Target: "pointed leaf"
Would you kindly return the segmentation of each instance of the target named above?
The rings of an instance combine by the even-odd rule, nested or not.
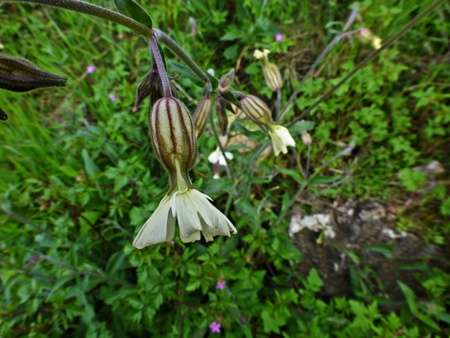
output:
[[[187,67],[183,65],[173,61],[169,61],[170,67],[176,71],[190,79],[194,84],[200,87],[204,87],[204,82],[194,73]]]
[[[120,13],[129,17],[146,26],[151,29],[152,27],[152,20],[150,16],[139,4],[132,0],[113,0]]]

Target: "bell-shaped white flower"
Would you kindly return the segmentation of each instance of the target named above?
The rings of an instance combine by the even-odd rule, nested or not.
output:
[[[287,147],[290,146],[295,147],[296,144],[294,140],[286,127],[279,125],[272,124],[268,129],[269,134],[271,138],[274,152],[277,157],[281,151],[285,155],[287,152]]]
[[[149,245],[172,240],[175,233],[175,224],[177,220],[180,228],[180,236],[182,241],[186,243],[200,240],[202,233],[206,241],[212,241],[214,236],[221,235],[230,237],[230,232],[237,233],[236,229],[228,218],[208,201],[210,198],[206,195],[193,188],[190,183],[186,182],[181,173],[179,160],[175,160],[175,164],[177,169],[177,179],[176,188],[162,199],[158,207],[141,229],[133,242],[134,247],[141,249]]]

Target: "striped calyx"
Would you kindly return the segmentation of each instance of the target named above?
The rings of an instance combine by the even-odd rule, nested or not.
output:
[[[216,103],[216,111],[220,129],[221,135],[224,136],[227,134],[228,128],[228,116],[227,118],[225,103],[223,99],[219,97],[219,98]]]
[[[177,188],[177,181],[181,181],[179,175],[181,175],[181,179],[190,184],[188,173],[195,163],[197,154],[197,144],[194,126],[191,116],[182,102],[175,98],[171,97],[165,97],[158,100],[153,106],[149,119],[153,145],[157,155],[160,160],[169,173],[170,181],[170,190],[172,191]]]
[[[272,91],[276,91],[280,90],[283,85],[281,74],[278,68],[275,64],[266,61],[263,67],[263,74],[267,85]]]
[[[205,128],[212,109],[212,102],[209,94],[208,96],[203,97],[197,107],[193,117],[196,135],[197,139],[198,138],[203,134]]]
[[[39,68],[26,60],[14,57],[7,56],[0,53],[0,88],[16,92],[24,92],[41,88],[50,87],[65,86],[68,78],[54,74]]]
[[[247,117],[256,123],[262,125],[267,126],[273,123],[271,116],[271,112],[269,107],[259,98],[253,95],[244,95],[241,97],[241,101],[242,109]]]

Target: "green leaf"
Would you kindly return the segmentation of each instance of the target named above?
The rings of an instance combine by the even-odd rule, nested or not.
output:
[[[404,168],[406,169],[403,169],[399,172],[400,178],[407,191],[410,192],[416,191],[418,189],[423,186],[423,185],[426,181],[426,174],[418,171],[416,170],[412,170],[408,168]]]
[[[386,258],[391,259],[393,258],[392,250],[394,249],[394,245],[393,244],[389,244],[385,245],[380,244],[378,245],[366,245],[362,247],[364,249],[379,253],[384,255]]]
[[[205,72],[205,74],[208,78],[210,80],[211,86],[213,90],[217,90],[218,89],[219,81],[216,77],[207,72]]]
[[[299,183],[301,184],[305,181],[304,180],[302,176],[301,173],[295,170],[279,167],[278,166],[276,167],[279,172],[292,177],[293,178]]]
[[[400,281],[397,281],[398,284],[400,288],[405,296],[409,308],[411,312],[412,313],[417,316],[418,312],[418,309],[417,304],[415,300],[415,295],[412,289],[407,285]]]
[[[204,87],[205,83],[194,73],[187,67],[183,65],[173,61],[169,61],[169,64],[171,68],[183,75],[187,77],[196,85],[200,87]]]
[[[338,180],[342,176],[336,175],[334,176],[317,176],[311,179],[310,184],[326,184],[334,182]]]
[[[86,149],[83,149],[82,152],[82,156],[85,166],[86,173],[91,177],[96,175],[99,171],[98,167],[97,167],[92,159]]]
[[[307,279],[304,284],[307,289],[312,291],[313,292],[319,292],[323,285],[323,282],[315,268],[312,268],[309,273]]]
[[[308,121],[302,120],[297,122],[293,125],[293,126],[289,128],[291,135],[298,135],[311,130],[314,128],[315,123],[311,121]]]
[[[151,29],[152,29],[152,20],[150,16],[139,4],[132,0],[113,0],[116,6],[120,13],[131,18],[144,25]]]

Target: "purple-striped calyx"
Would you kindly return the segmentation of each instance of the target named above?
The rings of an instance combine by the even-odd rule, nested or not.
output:
[[[192,118],[187,109],[181,101],[172,97],[163,97],[156,102],[153,107],[149,119],[149,123],[151,131],[153,145],[159,159],[167,170],[170,178],[170,190],[173,191],[177,185],[177,170],[179,170],[178,174],[190,185],[188,174],[195,162],[197,154],[197,142]],[[177,169],[177,162],[180,169]]]

